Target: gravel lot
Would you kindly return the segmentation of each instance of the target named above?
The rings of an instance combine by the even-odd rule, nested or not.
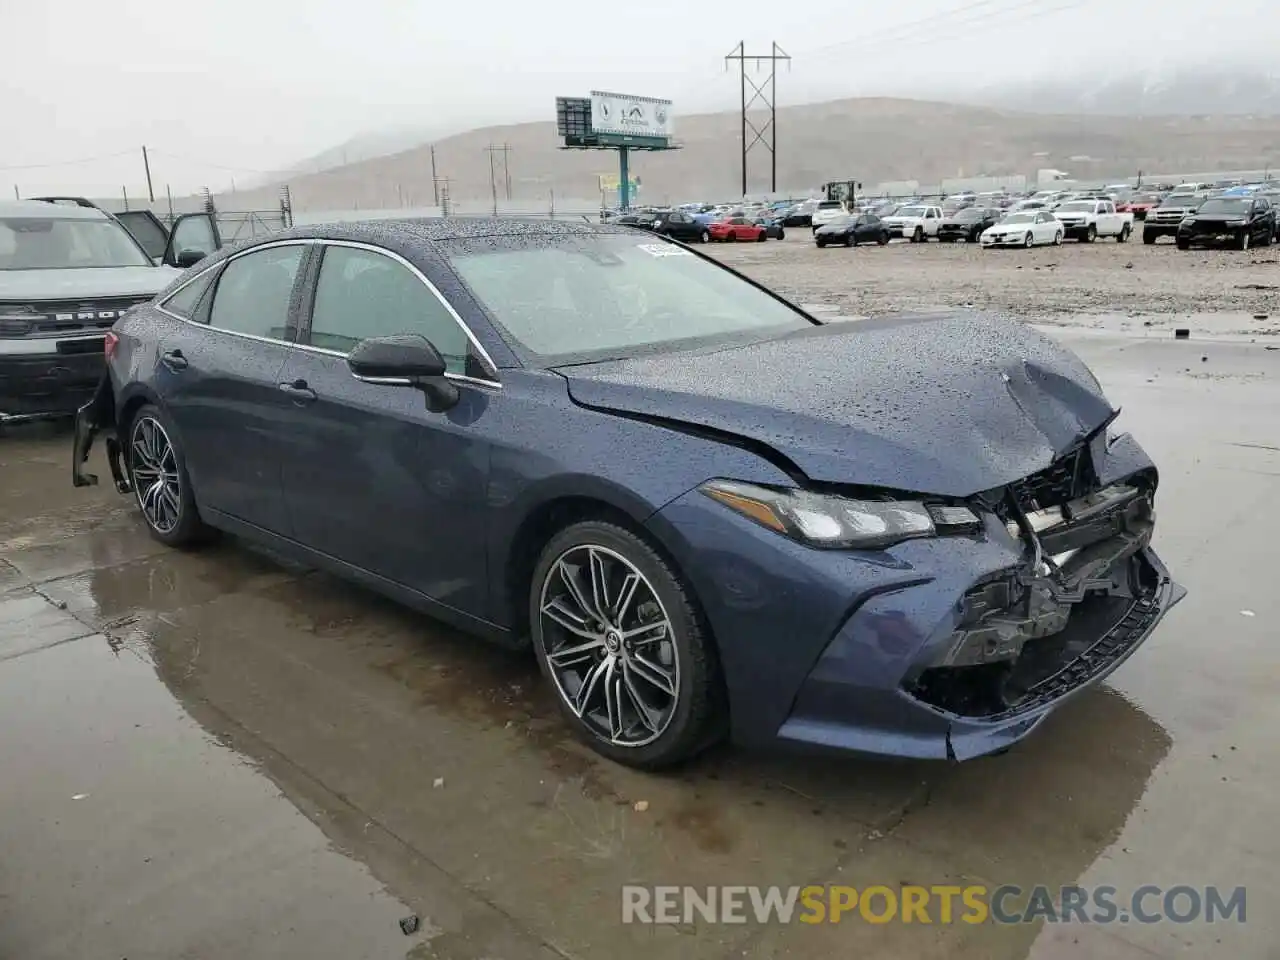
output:
[[[1108,241],[1031,249],[984,250],[974,244],[912,244],[898,240],[883,248],[874,246],[816,249],[806,229],[789,231],[785,240],[754,244],[715,245],[715,256],[801,303],[825,302],[855,316],[946,307],[969,307],[1006,313],[1038,322],[1126,329],[1146,326],[1205,325],[1216,334],[1280,335],[1280,246],[1253,250],[1178,251],[1168,239],[1147,247],[1137,238],[1123,245]],[[1265,320],[1254,319],[1254,314],[1268,314]]]

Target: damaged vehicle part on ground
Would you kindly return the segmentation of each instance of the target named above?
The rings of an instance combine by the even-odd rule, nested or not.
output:
[[[1113,433],[1116,414],[1087,368],[1071,353],[1026,326],[970,315],[908,316],[828,326],[696,250],[617,227],[493,220],[436,220],[302,227],[209,259],[115,326],[104,383],[77,419],[72,477],[79,486],[97,481],[84,467],[96,434],[103,434],[116,486],[134,493],[153,536],[176,545],[197,540],[212,526],[355,580],[483,637],[532,648],[568,722],[602,755],[651,768],[684,759],[727,734],[742,744],[793,743],[883,755],[962,759],[1000,750],[1024,736],[1053,708],[1119,666],[1181,595],[1150,546],[1157,471],[1131,436]]]

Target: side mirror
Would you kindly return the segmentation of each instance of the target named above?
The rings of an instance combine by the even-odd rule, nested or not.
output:
[[[389,386],[413,387],[426,393],[428,406],[434,413],[446,410],[457,404],[460,395],[457,387],[445,378],[446,363],[432,343],[420,335],[413,334],[366,339],[358,343],[348,356],[347,362],[352,375],[361,381]]]
[[[184,249],[176,255],[176,266],[180,268],[185,269],[195,265],[204,259],[206,255],[203,251],[192,249]]]

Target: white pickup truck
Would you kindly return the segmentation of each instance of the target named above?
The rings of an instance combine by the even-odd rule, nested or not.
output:
[[[923,242],[931,237],[936,238],[943,218],[942,208],[938,206],[922,204],[912,204],[899,207],[893,214],[885,216],[881,219],[892,237],[906,237],[912,242]]]
[[[1052,212],[1063,225],[1066,237],[1085,242],[1091,242],[1100,237],[1114,237],[1119,243],[1127,242],[1133,232],[1134,214],[1117,212],[1113,201],[1105,198],[1072,200],[1061,205]]]

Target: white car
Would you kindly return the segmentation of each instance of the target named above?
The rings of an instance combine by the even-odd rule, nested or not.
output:
[[[980,242],[983,248],[1002,246],[1029,247],[1048,244],[1061,245],[1065,233],[1064,226],[1049,212],[1041,210],[1011,213],[981,234]]]
[[[842,202],[838,201],[820,201],[813,211],[811,219],[812,230],[815,234],[818,228],[831,222],[840,217],[845,216],[847,212]]]
[[[888,229],[891,237],[907,237],[913,242],[922,242],[931,237],[937,237],[939,227],[943,218],[942,207],[929,205],[909,205],[898,208],[892,215],[881,218]]]

